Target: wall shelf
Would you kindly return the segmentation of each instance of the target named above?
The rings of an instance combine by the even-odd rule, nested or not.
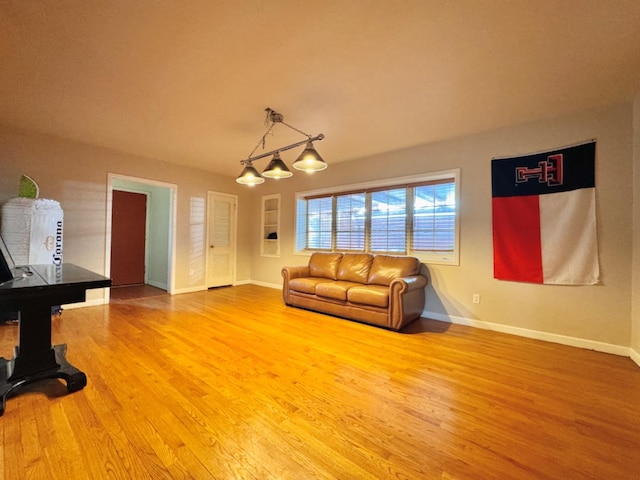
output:
[[[280,257],[280,240],[279,236],[280,230],[280,194],[262,196],[262,213],[261,217],[262,221],[261,230],[261,256],[267,256]]]

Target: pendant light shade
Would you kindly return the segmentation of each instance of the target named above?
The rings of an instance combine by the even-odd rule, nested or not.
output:
[[[297,169],[311,173],[318,171],[321,171],[327,168],[327,165],[315,149],[312,141],[308,141],[306,147],[292,166]]]
[[[245,185],[252,186],[264,183],[265,181],[264,179],[257,171],[252,165],[250,161],[245,163],[245,167],[242,171],[240,175],[236,178],[236,182]]]
[[[282,160],[280,156],[280,152],[276,152],[270,162],[266,168],[262,173],[262,176],[275,179],[286,178],[291,177],[293,174]]]

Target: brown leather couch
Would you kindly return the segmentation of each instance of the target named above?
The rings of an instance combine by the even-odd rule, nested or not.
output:
[[[425,288],[428,279],[420,273],[421,264],[418,258],[403,256],[339,253],[314,253],[306,266],[282,268],[283,284],[283,297],[285,304],[317,311],[375,325],[397,331],[414,320],[420,317],[425,305]]]

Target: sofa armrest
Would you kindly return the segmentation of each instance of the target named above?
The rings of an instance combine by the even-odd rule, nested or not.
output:
[[[398,293],[403,293],[418,289],[423,289],[427,284],[427,278],[422,275],[413,275],[415,276],[403,277],[394,279],[390,284],[390,288],[392,292],[397,289]]]
[[[281,274],[283,278],[283,286],[282,290],[283,300],[285,304],[289,305],[289,282],[291,279],[309,277],[310,275],[310,269],[308,265],[306,266],[282,267]]]
[[[286,282],[291,279],[296,278],[310,277],[310,270],[308,265],[306,266],[283,267],[281,272],[284,280]]]
[[[407,277],[397,278],[392,281],[390,285],[389,300],[389,327],[395,330],[399,330],[404,326],[419,317],[424,309],[425,301],[425,288],[428,282],[426,277],[422,275],[416,275]]]

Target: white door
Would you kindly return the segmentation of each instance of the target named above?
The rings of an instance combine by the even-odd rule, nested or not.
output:
[[[229,285],[233,284],[234,279],[236,252],[236,209],[237,197],[213,192],[209,192],[208,196],[207,259],[207,288]]]

